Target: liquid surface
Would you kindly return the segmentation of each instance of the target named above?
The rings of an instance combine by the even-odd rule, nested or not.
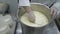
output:
[[[37,11],[34,11],[35,17],[36,15],[35,22],[35,23],[30,22],[28,19],[27,13],[24,14],[21,18],[21,22],[26,25],[32,27],[42,27],[48,24],[48,20],[46,16],[42,13]]]

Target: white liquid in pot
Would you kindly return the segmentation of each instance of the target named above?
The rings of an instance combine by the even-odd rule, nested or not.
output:
[[[46,16],[44,14],[37,11],[34,11],[35,17],[36,15],[35,22],[35,23],[30,22],[28,19],[27,13],[24,14],[21,18],[21,22],[26,25],[32,27],[40,27],[44,26],[48,24],[48,20]]]

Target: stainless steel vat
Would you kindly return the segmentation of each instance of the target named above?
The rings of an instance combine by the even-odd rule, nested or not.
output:
[[[46,15],[49,21],[49,23],[46,25],[42,27],[36,27],[38,28],[34,27],[30,27],[24,24],[20,21],[20,22],[22,29],[22,33],[25,34],[40,34],[41,29],[46,26],[50,23],[51,19],[50,9],[45,5],[44,4],[36,3],[31,3],[31,8],[35,11],[39,11]],[[20,18],[25,12],[26,11],[22,8],[23,9],[18,9],[20,10],[17,14],[18,19],[20,20]],[[41,10],[41,8],[42,8],[42,9]]]

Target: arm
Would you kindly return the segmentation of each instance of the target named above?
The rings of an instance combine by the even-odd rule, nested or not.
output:
[[[28,13],[28,17],[30,21],[34,22],[35,21],[35,17],[32,10],[30,6],[30,4],[29,0],[19,0],[19,6],[24,8],[27,13]]]
[[[19,6],[24,8],[26,11],[27,12],[29,13],[31,11],[30,4],[29,0],[19,0]]]

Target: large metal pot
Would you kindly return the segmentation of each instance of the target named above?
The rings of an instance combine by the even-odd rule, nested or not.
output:
[[[38,3],[31,3],[31,8],[35,11],[39,11],[43,13],[44,15],[45,13],[45,17],[46,15],[49,21],[49,23],[44,26],[48,25],[50,23],[51,17],[49,6],[48,8],[46,5]],[[22,30],[23,34],[40,34],[40,29],[44,27],[45,26],[42,27],[31,27],[24,24],[20,21],[21,26],[22,26]],[[25,13],[25,11],[22,7],[22,9],[18,9],[20,10],[17,15],[18,19],[20,20],[21,16]],[[41,10],[41,8],[42,8],[42,9]]]

